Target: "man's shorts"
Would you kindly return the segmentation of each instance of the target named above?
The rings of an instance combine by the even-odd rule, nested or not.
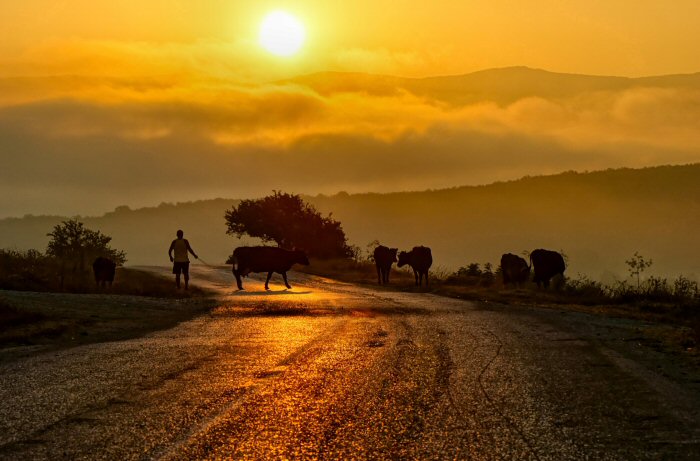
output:
[[[173,269],[173,274],[179,275],[181,273],[185,275],[187,278],[189,275],[189,262],[174,262]]]

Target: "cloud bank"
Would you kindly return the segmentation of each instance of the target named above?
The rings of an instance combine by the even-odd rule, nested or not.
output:
[[[224,57],[236,52],[211,43],[203,48],[120,46],[96,61],[72,66],[86,71],[78,76],[0,77],[0,209],[3,216],[31,213],[99,213],[122,204],[137,206],[221,196],[251,197],[279,189],[305,193],[411,190],[486,183],[531,174],[700,161],[700,86],[695,79],[683,85],[661,79],[654,83],[633,81],[601,90],[601,85],[554,95],[549,91],[518,93],[517,78],[507,101],[454,81],[436,82],[436,91],[416,91],[418,80],[330,73],[307,78],[258,83],[241,76],[227,77],[232,70]],[[67,47],[55,58],[57,69],[86,56]],[[355,52],[337,59],[370,61],[377,56]],[[418,59],[412,56],[395,56],[396,61]],[[514,70],[503,69],[499,75],[507,77]],[[333,84],[352,80],[352,86]],[[236,54],[237,63],[246,62]]]

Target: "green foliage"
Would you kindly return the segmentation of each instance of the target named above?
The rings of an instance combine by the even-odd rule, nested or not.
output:
[[[46,254],[73,265],[82,269],[96,258],[100,256],[111,259],[118,265],[123,265],[126,260],[126,256],[124,251],[112,249],[109,244],[112,238],[103,234],[99,231],[95,231],[85,228],[84,224],[76,219],[71,219],[55,226],[52,232],[47,234],[51,239],[47,247]]]
[[[600,283],[595,281],[584,275],[579,274],[577,278],[567,279],[563,291],[565,293],[576,297],[580,299],[585,303],[597,303],[606,302],[609,298],[610,291],[609,288]]]
[[[57,265],[55,259],[35,250],[21,251],[0,249],[0,289],[22,290],[43,291],[50,285],[57,271]]]
[[[700,291],[698,287],[698,283],[685,277],[681,275],[674,281],[673,290],[673,294],[676,299],[696,299],[700,298]]]
[[[274,242],[280,247],[288,249],[298,248],[306,251],[309,256],[325,259],[341,257],[345,258],[353,256],[353,250],[347,245],[346,238],[340,222],[333,220],[331,216],[324,217],[312,206],[303,201],[300,196],[274,191],[273,195],[254,200],[244,200],[224,213],[228,234],[235,235],[240,238],[244,234],[259,238],[265,242]]]
[[[92,262],[99,256],[111,259],[118,265],[122,265],[126,260],[125,252],[111,248],[109,244],[112,238],[103,234],[99,231],[88,229],[76,219],[70,219],[54,226],[53,231],[47,234],[51,238],[47,247],[46,256],[53,258],[58,268],[58,273],[61,287],[64,287],[66,275],[70,273],[72,279],[73,288],[78,289],[86,283],[86,279]]]
[[[697,282],[689,279],[681,275],[671,283],[665,278],[652,276],[641,282],[638,287],[631,284],[627,281],[618,281],[611,285],[606,285],[596,282],[585,276],[579,274],[578,278],[567,280],[564,292],[586,303],[604,304],[608,303],[619,304],[640,304],[652,302],[689,306],[700,304],[700,293]]]
[[[465,284],[470,285],[480,285],[489,286],[493,284],[495,280],[495,275],[492,263],[485,263],[482,270],[479,263],[469,263],[468,265],[460,267],[457,271],[446,277],[446,281],[449,283]]]

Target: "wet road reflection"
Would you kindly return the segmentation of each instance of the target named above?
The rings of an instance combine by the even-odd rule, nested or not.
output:
[[[259,275],[246,280],[246,291],[235,291],[231,273],[217,268],[193,266],[193,281],[220,293],[220,304],[208,314],[167,331],[128,341],[92,345],[40,356],[2,367],[0,457],[7,459],[47,458],[134,459],[652,459],[667,457],[691,459],[697,452],[697,413],[683,414],[659,404],[661,397],[636,377],[612,364],[595,341],[575,335],[555,319],[557,313],[538,315],[478,307],[466,302],[421,294],[378,291],[300,274],[290,274],[291,290],[283,290],[274,277],[267,292]],[[697,407],[697,394],[688,394],[682,404]]]

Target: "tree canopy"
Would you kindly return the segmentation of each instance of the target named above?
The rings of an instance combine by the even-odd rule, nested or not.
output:
[[[279,247],[287,249],[300,249],[306,251],[308,255],[324,259],[338,257],[348,257],[352,255],[352,250],[347,244],[347,240],[340,222],[332,219],[331,215],[324,217],[311,205],[305,202],[300,196],[275,191],[272,195],[259,199],[241,201],[238,206],[226,211],[225,216],[227,227],[227,233],[239,237],[245,234],[253,237],[257,237],[266,242],[275,242]]]
[[[48,244],[46,254],[56,258],[77,268],[84,269],[87,263],[100,256],[109,258],[119,265],[123,264],[126,260],[125,252],[111,248],[109,244],[113,238],[96,231],[85,228],[84,224],[76,219],[71,219],[54,226],[53,231],[47,234],[51,239]]]

